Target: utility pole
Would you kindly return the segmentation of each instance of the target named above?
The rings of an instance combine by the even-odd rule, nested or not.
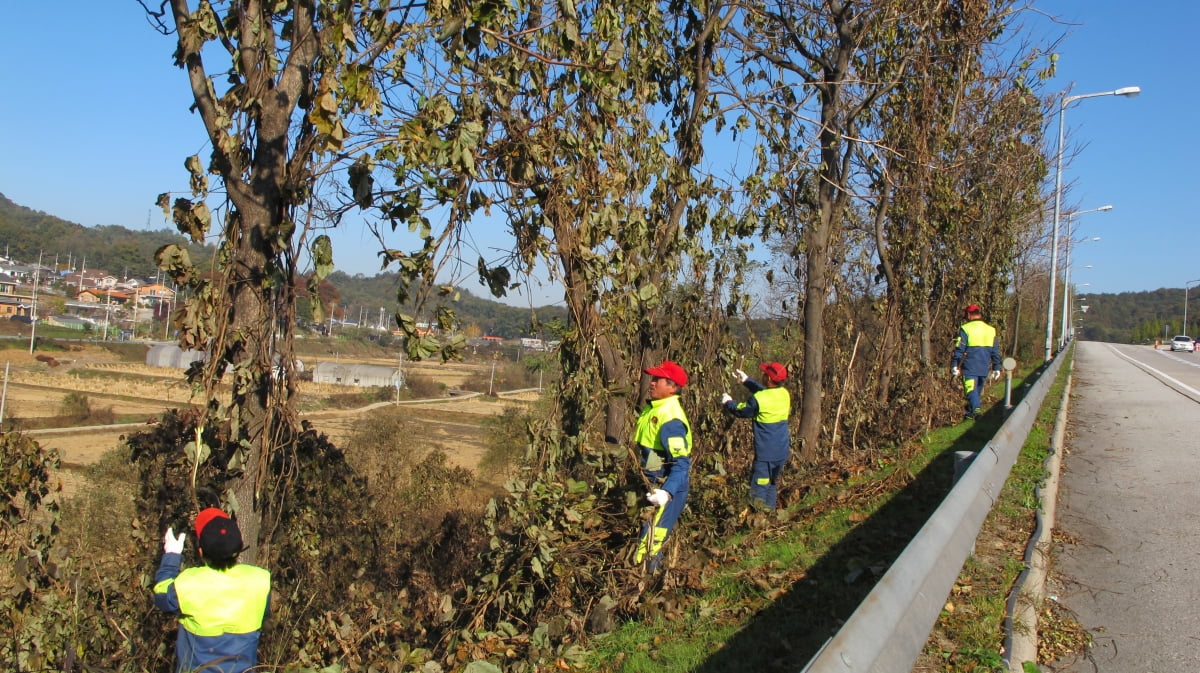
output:
[[[103,341],[107,341],[108,339],[109,321],[111,309],[111,296],[110,291],[106,290],[105,295],[105,315]]]
[[[133,340],[137,340],[138,313],[140,305],[140,286],[135,289],[135,299],[133,307],[132,316],[131,327],[133,335]]]
[[[167,341],[169,336],[170,316],[171,309],[170,308],[170,299],[164,297],[166,305],[166,311],[164,315],[164,333],[163,340]]]
[[[9,375],[10,362],[6,362],[3,386],[3,390],[0,394],[0,434],[3,433],[4,410],[7,396],[7,387]]]
[[[31,355],[34,351],[37,320],[37,300],[38,286],[40,282],[40,271],[42,260],[42,251],[39,251],[39,256],[34,278],[31,308],[31,331],[29,349]]]
[[[397,373],[397,377],[395,385],[396,399],[397,405],[400,401],[400,390],[404,383],[404,379],[402,367],[403,361],[403,350],[398,352]]]

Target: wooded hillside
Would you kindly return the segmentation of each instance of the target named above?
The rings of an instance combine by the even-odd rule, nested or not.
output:
[[[154,260],[154,252],[166,244],[185,245],[186,241],[178,232],[170,230],[140,231],[117,225],[87,227],[15,203],[0,193],[0,253],[25,263],[36,262],[40,252],[46,266],[78,269],[83,262],[92,269],[103,269],[113,274],[145,279],[158,273]],[[459,299],[456,303],[460,329],[476,326],[481,334],[493,335],[511,339],[526,335],[548,335],[542,323],[565,322],[566,312],[562,306],[520,308],[479,296],[467,289],[458,288]],[[400,281],[399,274],[392,272],[366,276],[335,271],[326,280],[332,287],[330,298],[338,304],[337,319],[357,322],[361,315],[369,316],[364,325],[377,325],[381,307],[385,314],[385,325],[394,327],[392,315],[397,308],[397,291]],[[197,267],[205,268],[215,251],[215,247],[186,244]]]

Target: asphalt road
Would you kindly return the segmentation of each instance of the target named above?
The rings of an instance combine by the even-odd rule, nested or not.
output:
[[[1081,625],[1091,632],[1095,645],[1089,653],[1070,662],[1059,662],[1054,670],[1076,673],[1193,673],[1200,669],[1200,511],[1197,505],[1200,476],[1200,354],[1157,351],[1152,347],[1083,342],[1077,344],[1068,430],[1058,503],[1055,570],[1046,593],[1073,611]]]

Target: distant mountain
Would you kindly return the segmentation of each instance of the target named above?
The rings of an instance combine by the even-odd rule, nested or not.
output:
[[[1187,320],[1191,329],[1182,330],[1183,315],[1185,308],[1185,293],[1183,288],[1161,288],[1155,291],[1108,294],[1086,294],[1075,302],[1077,307],[1087,306],[1087,312],[1077,315],[1077,321],[1082,327],[1080,339],[1125,343],[1150,342],[1157,338],[1169,339],[1176,334],[1200,335],[1200,289],[1191,294]]]
[[[77,270],[85,260],[88,269],[103,269],[113,275],[144,279],[157,273],[153,258],[154,252],[163,245],[173,243],[186,246],[195,263],[212,257],[212,246],[194,246],[177,232],[165,229],[157,231],[134,231],[118,225],[88,227],[19,205],[0,194],[0,254],[27,263],[37,262],[40,253],[44,265]]]
[[[103,269],[113,275],[144,279],[155,276],[157,272],[153,257],[156,250],[169,243],[185,246],[196,265],[205,268],[215,250],[213,246],[196,246],[174,230],[138,231],[115,225],[88,227],[19,205],[0,194],[0,254],[26,263],[37,262],[40,252],[44,265],[77,270],[85,259],[88,269]],[[460,300],[453,306],[461,327],[476,325],[483,334],[512,338],[527,335],[550,336],[543,331],[534,329],[533,322],[566,321],[566,310],[560,307],[518,308],[477,296],[465,289],[460,289]],[[327,280],[337,289],[338,303],[348,320],[371,325],[379,324],[381,308],[386,326],[395,325],[389,315],[397,310],[396,291],[399,281],[396,273],[382,273],[369,277],[359,274],[353,276],[335,271]]]
[[[549,339],[556,338],[533,323],[543,324],[556,320],[564,324],[568,321],[566,309],[559,306],[547,306],[533,309],[516,307],[476,295],[467,289],[459,287],[457,293],[459,298],[452,306],[460,325],[464,328],[473,325],[477,326],[482,334],[510,338],[533,336]],[[392,273],[381,273],[370,277],[359,274],[352,276],[336,270],[326,279],[338,290],[338,303],[349,321],[358,322],[361,318],[364,325],[377,325],[382,310],[387,325],[392,325],[390,316],[397,308],[396,295],[399,283],[399,275]],[[418,316],[418,320],[429,319],[429,316]]]

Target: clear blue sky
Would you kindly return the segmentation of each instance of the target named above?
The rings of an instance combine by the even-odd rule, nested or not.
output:
[[[7,28],[0,44],[0,130],[0,192],[15,202],[84,225],[117,224],[138,230],[170,228],[153,202],[158,192],[186,190],[185,156],[208,153],[199,120],[187,110],[190,102],[184,73],[170,64],[174,41],[151,30],[135,0],[106,1],[65,0],[48,5],[34,2],[0,2],[0,24]],[[1103,97],[1076,102],[1066,114],[1070,163],[1064,167],[1064,212],[1113,205],[1112,212],[1083,214],[1076,221],[1078,235],[1103,239],[1075,246],[1073,282],[1090,284],[1084,291],[1113,292],[1177,288],[1200,276],[1200,222],[1194,205],[1200,110],[1200,4],[1192,0],[1163,0],[1141,4],[1120,0],[1037,0],[1023,19],[1043,41],[1064,34],[1053,90],[1069,90],[1072,95],[1105,91],[1135,84],[1143,89],[1138,98]],[[379,270],[373,239],[348,228],[335,238],[335,260],[342,271],[372,275]],[[1044,15],[1057,16],[1068,23],[1056,25]]]
[[[1078,237],[1100,237],[1102,241],[1082,243],[1072,250],[1072,282],[1090,284],[1080,290],[1106,293],[1183,287],[1187,281],[1200,278],[1200,212],[1194,200],[1198,194],[1196,175],[1197,153],[1200,148],[1200,117],[1200,4],[1190,0],[1159,0],[1142,4],[1120,0],[1039,0],[1035,6],[1074,25],[1046,25],[1046,34],[1064,34],[1053,90],[1067,90],[1073,95],[1110,91],[1127,86],[1140,86],[1143,92],[1136,98],[1106,96],[1073,102],[1065,114],[1069,163],[1063,166],[1063,183],[1070,186],[1063,203],[1063,212],[1113,205],[1113,211],[1081,214],[1075,222]],[[1051,142],[1058,127],[1052,124]]]

